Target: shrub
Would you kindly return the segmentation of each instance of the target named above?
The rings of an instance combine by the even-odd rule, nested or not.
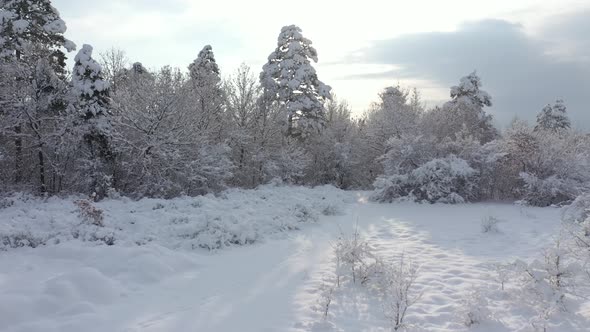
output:
[[[103,219],[104,219],[102,210],[94,206],[90,201],[86,200],[78,200],[73,203],[78,207],[78,214],[82,221],[86,223],[100,227],[104,227]]]
[[[337,243],[333,247],[336,259],[337,284],[340,285],[340,277],[344,275],[348,269],[353,283],[359,281],[364,284],[378,271],[377,267],[381,262],[375,255],[368,242],[363,239],[357,229],[350,235],[341,234]]]
[[[535,206],[544,207],[554,205],[563,205],[572,202],[580,193],[579,185],[575,181],[567,179],[562,179],[556,176],[552,176],[542,179],[534,175],[527,173],[521,173],[520,176],[525,183],[524,190],[524,201],[528,204]]]
[[[382,202],[389,202],[403,197],[407,197],[416,201],[423,201],[431,203],[461,203],[475,199],[477,188],[477,171],[470,167],[466,161],[451,155],[445,158],[434,159],[413,170],[407,174],[397,174],[381,177],[376,180],[374,184],[375,190],[370,199]]]
[[[385,316],[390,320],[392,329],[396,331],[404,326],[404,320],[408,309],[420,299],[422,293],[418,293],[413,289],[418,275],[418,267],[411,262],[406,261],[403,254],[398,261],[392,264],[388,264],[384,267],[381,285],[381,290],[384,297],[384,305],[383,307]]]
[[[483,233],[500,233],[500,231],[497,225],[500,221],[499,219],[493,216],[488,216],[487,216],[481,219],[481,228]]]

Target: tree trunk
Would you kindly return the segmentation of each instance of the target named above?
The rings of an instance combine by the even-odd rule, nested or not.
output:
[[[40,186],[40,192],[42,193],[46,193],[47,189],[45,179],[45,171],[44,156],[42,151],[40,147],[38,153],[39,163],[38,167],[39,165]]]
[[[19,135],[22,133],[22,129],[20,125],[16,125],[14,129],[16,134],[15,143],[15,176],[14,180],[15,184],[21,183],[23,175],[23,162],[22,143],[22,139]]]

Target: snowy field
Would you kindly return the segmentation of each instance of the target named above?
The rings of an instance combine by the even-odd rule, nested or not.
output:
[[[515,300],[512,280],[506,278],[503,292],[497,264],[542,259],[543,249],[551,245],[560,228],[560,210],[555,208],[533,208],[507,204],[434,205],[408,203],[380,204],[368,202],[368,192],[345,192],[329,187],[312,189],[265,186],[253,191],[231,190],[219,197],[210,196],[169,200],[144,199],[137,202],[124,199],[107,200],[95,205],[104,211],[104,228],[82,223],[72,199],[50,199],[46,201],[23,197],[3,200],[0,212],[0,331],[58,331],[82,331],[228,331],[389,331],[392,327],[383,310],[383,302],[374,289],[342,277],[340,287],[335,286],[337,275],[334,248],[342,235],[351,234],[357,229],[374,254],[395,264],[401,255],[419,269],[412,292],[419,297],[405,317],[406,329],[412,331],[532,331],[536,313],[531,306]],[[588,331],[589,307],[578,300],[576,310],[551,316],[544,324],[548,331]],[[465,324],[465,315],[483,302],[487,310],[476,310],[482,321],[469,327]],[[482,232],[482,220],[491,215],[499,221],[490,232]],[[324,312],[326,297],[330,299],[328,312]],[[32,244],[38,248],[19,247]]]

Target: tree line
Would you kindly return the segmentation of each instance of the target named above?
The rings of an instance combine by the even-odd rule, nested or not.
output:
[[[375,103],[360,117],[354,117],[346,102],[336,98],[330,87],[320,80],[313,66],[318,60],[317,50],[295,25],[282,27],[275,46],[259,75],[244,64],[230,75],[222,76],[211,46],[205,45],[186,70],[169,67],[148,70],[139,62],[131,63],[122,50],[112,49],[97,56],[90,45],[83,45],[76,54],[73,68],[66,67],[66,54],[75,50],[77,45],[63,37],[67,27],[49,0],[0,0],[0,183],[3,192],[24,191],[45,195],[85,193],[98,200],[111,195],[124,195],[136,198],[207,194],[231,187],[253,188],[270,182],[312,186],[330,184],[345,189],[375,189],[374,199],[381,201],[400,199],[434,202],[458,202],[491,199],[520,199],[536,205],[565,203],[589,188],[590,142],[589,136],[571,129],[564,102],[560,100],[542,109],[534,126],[516,119],[506,131],[499,132],[485,108],[492,105],[492,97],[482,89],[482,82],[475,72],[464,77],[451,90],[451,99],[440,106],[427,110],[418,90],[394,86],[385,88]]]

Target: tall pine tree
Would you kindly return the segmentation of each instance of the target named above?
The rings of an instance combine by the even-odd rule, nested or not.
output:
[[[109,105],[110,101],[109,92],[109,83],[103,78],[100,65],[92,57],[93,47],[85,44],[76,56],[74,69],[72,74],[71,89],[74,100],[73,104],[79,116],[79,127],[85,148],[82,149],[87,153],[82,169],[90,179],[89,186],[90,194],[94,195],[97,200],[104,198],[112,183],[112,166],[114,155],[111,144],[112,126],[109,118],[110,114]]]
[[[0,0],[0,63],[2,74],[2,89],[13,91],[2,95],[0,102],[4,108],[2,129],[3,134],[14,139],[14,149],[12,155],[14,162],[14,182],[18,184],[22,183],[25,169],[25,149],[36,149],[39,177],[39,187],[41,192],[46,192],[45,162],[49,137],[56,137],[60,135],[52,132],[60,121],[57,117],[64,106],[65,53],[62,48],[71,51],[75,49],[75,45],[64,37],[66,26],[49,0]]]
[[[286,112],[286,136],[304,138],[314,131],[318,131],[325,123],[325,111],[324,102],[331,99],[331,88],[319,80],[316,72],[311,63],[318,61],[317,52],[309,39],[303,37],[301,28],[293,25],[283,27],[277,41],[277,48],[269,55],[267,63],[263,66],[263,70],[260,76],[260,80],[264,93],[263,98],[270,102],[278,103],[281,108]]]
[[[192,93],[195,112],[195,120],[194,126],[203,133],[214,138],[219,138],[222,127],[221,120],[224,100],[219,68],[216,62],[211,45],[206,45],[199,53],[197,58],[189,65],[190,87]]]

